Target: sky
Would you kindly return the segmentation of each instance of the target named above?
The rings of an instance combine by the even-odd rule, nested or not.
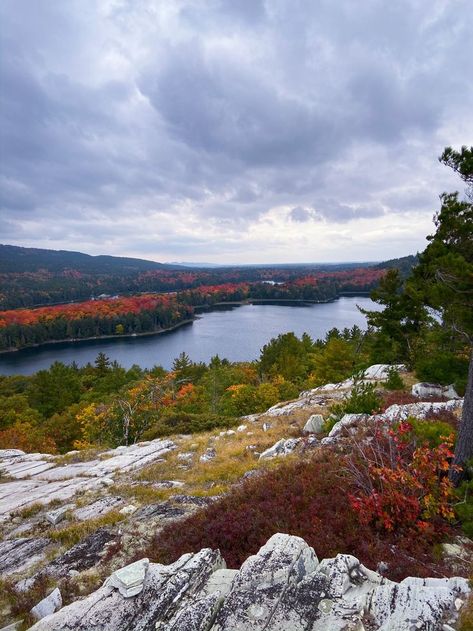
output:
[[[201,261],[225,264],[386,260],[424,250],[441,191],[462,189],[461,182],[437,160],[445,146],[473,145],[473,9],[469,0],[0,0],[0,88],[1,154],[0,243],[136,257],[160,261]]]

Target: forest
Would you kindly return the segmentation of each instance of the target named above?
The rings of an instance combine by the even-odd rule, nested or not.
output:
[[[104,297],[95,300],[42,307],[0,311],[0,350],[14,350],[51,341],[108,336],[116,336],[157,332],[170,328],[187,321],[194,316],[195,307],[210,307],[218,303],[257,300],[290,300],[322,302],[335,299],[344,292],[369,292],[384,275],[385,269],[356,268],[351,270],[332,272],[321,272],[301,276],[285,282],[246,282],[211,285],[204,284],[194,288],[161,294],[145,293],[139,295]]]
[[[372,267],[380,270],[384,264],[373,265],[356,263],[300,265],[227,267],[207,269],[188,268],[135,259],[106,256],[91,256],[79,253],[23,248],[14,246],[0,245],[0,310],[31,307],[91,299],[103,295],[129,295],[141,292],[169,292],[209,285],[231,284],[246,282],[254,283],[268,281],[282,283],[305,277],[323,278],[325,273],[336,278],[338,272],[350,272],[354,269]],[[414,260],[413,256],[388,262],[386,266],[393,265],[407,271],[411,268]]]

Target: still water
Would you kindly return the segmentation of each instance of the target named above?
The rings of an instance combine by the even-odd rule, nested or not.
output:
[[[74,361],[81,366],[93,361],[99,352],[103,352],[111,359],[128,368],[135,363],[146,369],[158,364],[167,369],[171,368],[173,361],[184,350],[193,361],[207,361],[216,354],[232,361],[256,360],[263,345],[281,333],[292,331],[299,336],[306,331],[313,339],[324,337],[327,331],[334,327],[341,329],[355,325],[366,328],[365,319],[356,306],[375,310],[379,307],[367,297],[343,297],[331,303],[293,306],[266,304],[229,307],[203,313],[194,322],[164,334],[139,337],[57,343],[7,354],[0,355],[0,374],[31,374],[41,369],[47,368],[55,361],[70,363]]]

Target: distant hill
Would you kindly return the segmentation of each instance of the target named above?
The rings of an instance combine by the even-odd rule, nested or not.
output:
[[[417,264],[418,260],[418,254],[414,255],[409,255],[404,257],[393,259],[388,260],[378,264],[373,267],[376,269],[388,269],[395,268],[399,269],[401,276],[405,278],[410,275],[412,268]]]
[[[8,245],[0,245],[0,273],[20,272],[37,272],[40,268],[52,272],[59,272],[72,269],[82,273],[93,274],[124,274],[159,269],[180,270],[185,266],[174,264],[167,264],[141,259],[103,255],[93,256],[78,252],[71,251],[30,248]]]
[[[338,291],[335,287],[343,279],[344,291],[369,291],[378,277],[371,272],[393,267],[399,268],[403,277],[408,276],[417,259],[413,256],[390,260],[383,263],[367,262],[288,264],[274,264],[258,265],[201,267],[162,263],[140,259],[102,255],[94,256],[78,252],[21,247],[9,245],[0,245],[0,310],[74,302],[95,297],[115,295],[127,295],[143,292],[173,292],[195,287],[233,283],[270,281],[284,283],[315,276],[326,279],[333,275],[333,293]],[[349,278],[356,279],[350,287]]]

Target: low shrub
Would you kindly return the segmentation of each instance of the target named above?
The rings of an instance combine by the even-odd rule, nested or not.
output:
[[[392,391],[396,391],[403,390],[404,386],[404,383],[398,371],[394,367],[390,367],[388,371],[388,378],[383,384],[386,389]]]
[[[388,408],[393,405],[404,405],[409,404],[416,403],[420,400],[410,393],[406,392],[403,390],[395,390],[387,392],[383,392],[381,396],[381,412],[384,412]]]
[[[462,483],[457,490],[457,501],[455,505],[455,513],[460,523],[463,530],[467,537],[473,538],[473,481],[469,480]]]
[[[445,441],[445,437],[454,436],[456,426],[451,422],[447,422],[443,420],[437,420],[437,415],[435,415],[435,419],[431,418],[427,419],[419,419],[411,418],[407,420],[412,427],[411,438],[417,445],[427,445],[431,448],[437,448]],[[447,414],[451,415],[456,422],[457,419],[452,413],[447,411]],[[444,415],[440,415],[442,419]]]
[[[377,530],[403,532],[407,535],[419,534],[434,541],[439,534],[446,531],[448,522],[454,519],[454,513],[451,505],[454,498],[454,489],[447,475],[452,457],[453,434],[443,436],[440,442],[432,447],[424,440],[421,445],[410,422],[401,422],[394,428],[386,431],[373,424],[369,443],[365,440],[361,442],[354,441],[353,451],[345,458],[348,470],[357,489],[357,493],[349,493],[350,504],[358,515],[361,524],[372,524]],[[439,439],[434,431],[431,439],[434,443]],[[423,426],[417,422],[417,427]]]
[[[409,575],[429,576],[439,568],[433,556],[431,542],[421,537],[413,537],[394,531],[381,531],[372,523],[360,523],[358,514],[348,500],[348,493],[355,490],[348,473],[341,465],[340,456],[327,450],[313,459],[286,463],[244,481],[220,499],[176,524],[165,526],[154,538],[148,549],[141,553],[160,563],[174,562],[180,555],[206,547],[219,548],[229,567],[238,568],[248,556],[255,553],[276,531],[301,536],[313,547],[320,558],[332,557],[339,553],[353,554],[369,567],[375,568],[382,559],[389,564],[388,576],[397,581]],[[448,574],[448,569],[443,567],[441,571]]]
[[[216,428],[223,428],[228,429],[240,423],[239,419],[232,417],[210,414],[201,414],[181,412],[174,412],[163,416],[148,429],[143,435],[143,440],[150,440],[174,434],[189,434],[213,430]]]
[[[323,429],[325,432],[329,432],[338,421],[346,414],[372,414],[378,412],[381,407],[382,401],[376,389],[376,384],[371,383],[355,382],[350,395],[347,399],[332,406],[330,416],[325,423]]]

